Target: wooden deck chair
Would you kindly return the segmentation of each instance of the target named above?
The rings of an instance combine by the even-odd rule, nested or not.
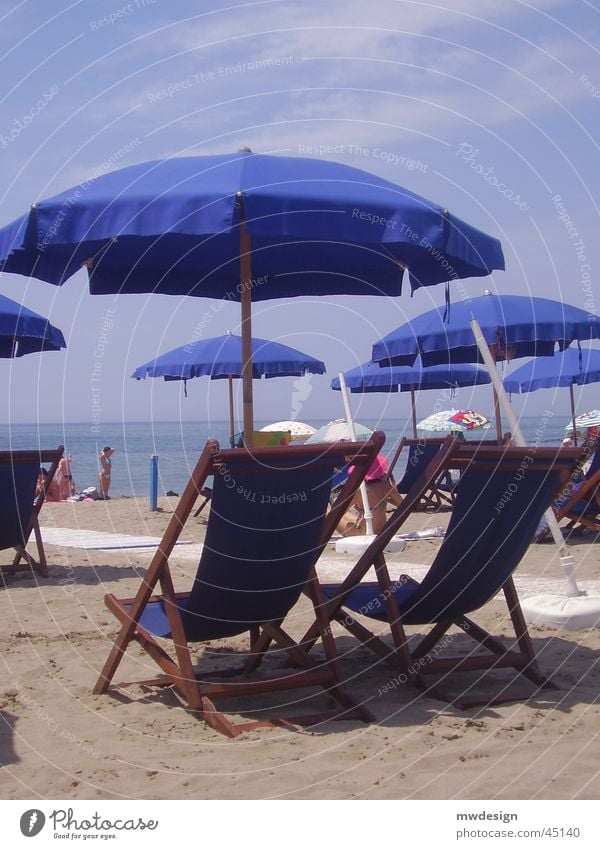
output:
[[[315,563],[386,438],[376,431],[369,441],[267,448],[222,450],[214,440],[207,443],[135,598],[125,600],[107,594],[105,603],[122,625],[93,692],[105,693],[131,640],[135,640],[159,666],[163,676],[140,683],[174,687],[190,708],[196,710],[212,728],[229,736],[286,720],[233,723],[215,707],[212,700],[307,687],[322,687],[340,706],[333,715],[296,717],[285,722],[310,724],[329,718],[372,720],[370,712],[354,703],[342,687],[333,638],[322,613],[324,602],[314,570]],[[204,547],[191,591],[175,594],[168,559],[208,475],[215,477]],[[250,649],[244,669],[195,672],[188,643],[226,638],[247,632],[250,636]],[[282,622],[298,599],[304,588],[313,602],[327,660],[317,667],[282,629]],[[268,677],[252,675],[264,656],[264,647],[255,650],[265,633],[301,671]],[[332,508],[327,512],[333,469],[351,463],[356,465]],[[244,672],[236,681],[214,682],[211,677]],[[156,638],[169,639],[175,656],[170,656]],[[154,595],[158,583],[162,593]]]
[[[511,576],[525,553],[540,518],[560,485],[576,465],[578,449],[478,447],[468,443],[447,443],[438,453],[424,474],[341,585],[322,584],[322,590],[329,599],[326,609],[328,619],[337,621],[379,656],[392,662],[400,673],[399,680],[426,690],[425,675],[511,666],[539,687],[547,685],[538,668],[533,647]],[[446,536],[426,576],[420,583],[405,575],[391,582],[383,550],[422,497],[422,493],[444,467],[461,469],[455,504]],[[508,647],[466,616],[492,599],[502,589],[515,632],[515,638]],[[477,652],[444,658],[442,649],[453,637],[444,637],[453,624],[475,640]],[[359,621],[361,615],[390,623],[392,648]],[[508,689],[494,698],[463,696],[457,703],[464,707],[523,698]],[[431,631],[415,646],[409,646],[405,631],[407,625],[433,625]],[[307,651],[318,637],[314,624],[301,641]],[[361,581],[373,564],[377,577],[377,582]],[[428,694],[439,697],[434,688]]]
[[[46,491],[56,472],[64,450],[63,445],[54,450],[24,450],[0,452],[0,514],[2,518],[0,525],[0,550],[15,549],[16,553],[11,565],[0,565],[1,572],[11,573],[28,568],[40,573],[44,578],[48,576],[47,563],[39,525],[38,516],[43,504]],[[48,473],[41,492],[36,496],[36,488],[41,465],[48,465]],[[37,548],[37,561],[25,548],[33,532]]]
[[[425,472],[430,463],[440,450],[446,441],[445,437],[437,437],[417,439],[404,437],[400,442],[390,464],[390,475],[396,465],[403,449],[408,447],[408,453],[405,470],[402,479],[395,485],[399,494],[406,495]],[[453,504],[453,486],[448,471],[443,468],[437,479],[430,479],[428,487],[424,491],[415,510],[425,510],[429,509],[438,510],[442,507]]]
[[[589,528],[600,534],[600,439],[593,443],[584,444],[576,467],[569,480],[561,489],[556,500],[552,506],[557,520],[567,519],[568,523],[565,529],[571,532]],[[544,527],[535,540],[540,542],[549,536],[549,528]],[[591,456],[591,461],[587,470],[583,473],[582,468]]]

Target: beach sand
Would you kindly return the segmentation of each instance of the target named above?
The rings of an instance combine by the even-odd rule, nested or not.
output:
[[[398,683],[395,672],[342,631],[336,633],[347,688],[356,698],[366,700],[377,721],[368,725],[353,721],[331,722],[310,730],[273,728],[256,731],[231,740],[217,734],[184,708],[169,689],[150,691],[134,685],[117,695],[92,696],[92,689],[116,631],[116,621],[102,603],[107,591],[122,596],[133,595],[150,561],[152,549],[105,551],[47,545],[50,578],[33,578],[24,571],[0,589],[0,631],[2,667],[0,690],[0,797],[7,799],[40,798],[63,799],[242,799],[277,798],[310,799],[533,799],[596,798],[600,795],[599,763],[600,631],[561,632],[535,626],[531,631],[543,671],[552,674],[560,689],[547,690],[528,701],[465,711],[417,694]],[[108,502],[46,504],[42,511],[41,526],[161,536],[177,500],[160,499],[160,512],[150,513],[147,500],[119,498]],[[561,567],[553,543],[531,546],[517,573],[517,584],[523,596],[563,585]],[[182,536],[196,544],[176,547],[172,560],[176,589],[189,587],[205,527],[202,517],[190,521]],[[600,592],[600,550],[593,535],[571,540],[580,583],[590,590]],[[393,574],[406,571],[420,577],[441,543],[439,539],[412,541],[393,561]],[[133,645],[117,673],[117,682],[156,674],[154,665]],[[496,598],[473,618],[495,633],[506,634],[510,627],[504,602]],[[352,562],[328,549],[319,572],[326,578],[344,575]],[[312,619],[304,598],[287,619],[286,629],[298,638]],[[412,515],[405,530],[446,524],[449,513]],[[247,637],[214,643],[216,652],[245,651]],[[511,673],[491,672],[481,686],[490,691]],[[314,711],[329,708],[329,698],[320,694],[309,704]],[[450,686],[455,691],[474,679],[466,674]],[[2,562],[10,562],[9,552],[1,552]]]

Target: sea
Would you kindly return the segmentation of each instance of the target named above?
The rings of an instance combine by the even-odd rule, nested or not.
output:
[[[198,422],[188,421],[162,422],[119,422],[102,424],[102,434],[93,433],[89,423],[0,424],[0,450],[51,448],[63,443],[66,453],[72,454],[72,472],[77,491],[98,484],[98,456],[102,448],[107,445],[117,450],[112,458],[111,497],[149,497],[151,456],[156,455],[158,466],[158,496],[171,492],[181,494],[207,438],[215,438],[224,446],[229,446],[229,421]],[[520,425],[527,443],[544,445],[560,445],[570,420],[566,417],[547,416],[521,417]],[[360,423],[386,432],[385,454],[390,457],[402,436],[412,436],[412,426],[410,420],[389,418],[374,422],[364,421]],[[466,439],[493,438],[494,430],[478,430],[467,434]],[[396,477],[402,474],[402,458],[395,470]],[[315,428],[328,423],[324,420],[310,422]],[[257,430],[270,422],[257,421],[254,426]]]

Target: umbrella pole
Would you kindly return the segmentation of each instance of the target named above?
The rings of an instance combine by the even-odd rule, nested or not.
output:
[[[234,407],[233,384],[233,379],[230,374],[228,377],[229,401],[229,407],[230,429],[230,447],[233,448],[235,447],[234,418]]]
[[[495,419],[496,425],[497,441],[499,445],[502,444],[503,440],[502,426],[501,413],[499,399],[495,386],[493,386],[493,396]],[[496,362],[494,358],[494,367],[496,371],[497,369]]]
[[[417,439],[417,425],[416,406],[415,389],[414,385],[411,385],[411,405],[412,415],[413,431],[413,435],[414,439]]]
[[[248,448],[253,448],[253,432],[254,428],[253,411],[252,360],[251,298],[251,246],[244,215],[243,194],[238,192],[237,197],[240,213],[240,262],[241,294],[241,317],[243,416],[244,445]]]
[[[477,320],[473,319],[470,323],[471,328],[481,355],[503,408],[512,430],[514,445],[525,447],[526,443],[511,406],[507,395],[496,367],[495,361],[487,344]],[[544,515],[547,521],[555,543],[558,549],[561,561],[567,580],[567,595],[572,596],[582,595],[575,580],[573,559],[566,544],[551,506]]]
[[[574,446],[577,446],[576,416],[575,411],[574,392],[573,383],[571,383],[569,387],[570,391],[570,397],[572,418],[573,428],[573,442]]]

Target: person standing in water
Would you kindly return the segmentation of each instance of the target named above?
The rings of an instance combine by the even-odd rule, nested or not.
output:
[[[100,484],[100,492],[102,499],[109,500],[110,498],[108,494],[110,488],[112,467],[111,457],[115,450],[108,446],[103,448],[99,456],[100,468],[99,476]]]

